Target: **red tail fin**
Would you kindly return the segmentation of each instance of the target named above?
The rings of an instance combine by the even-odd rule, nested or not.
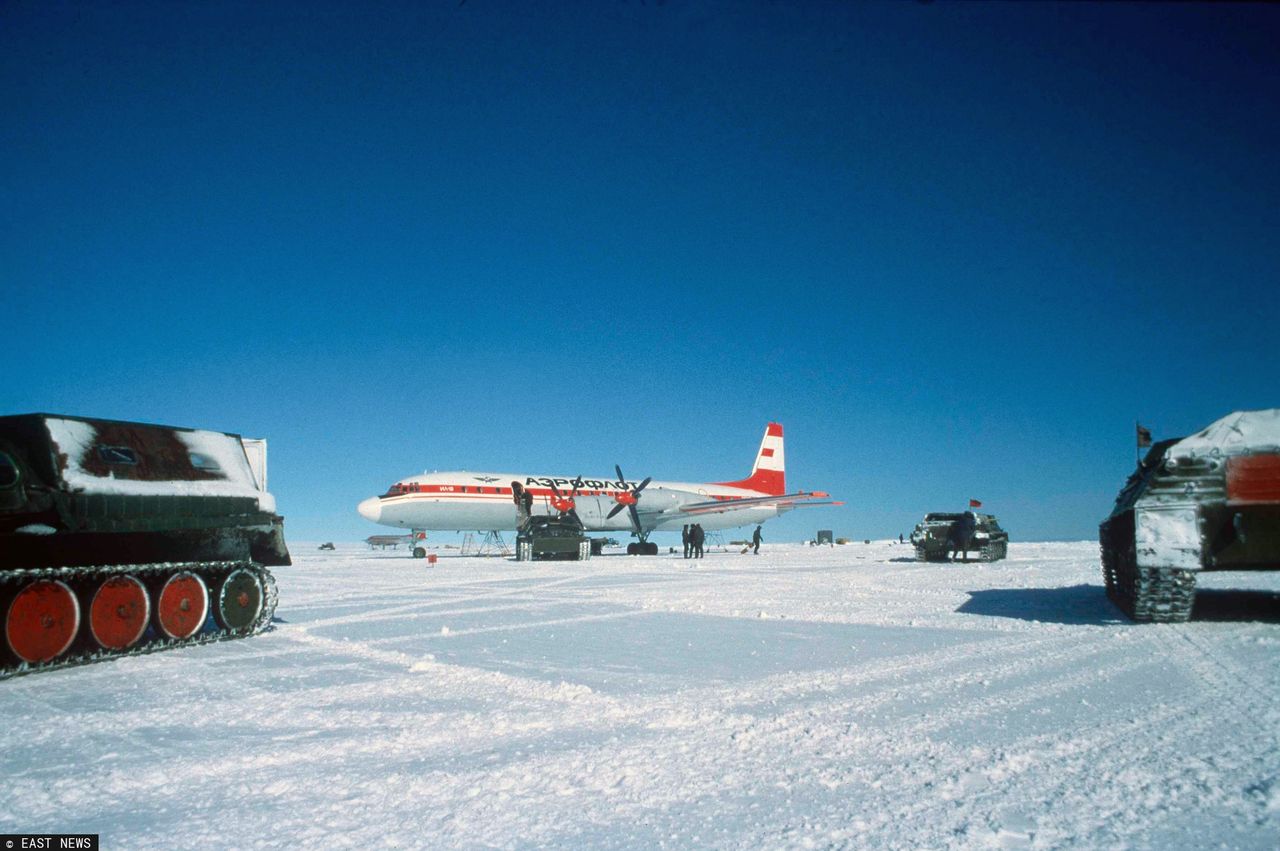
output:
[[[752,490],[771,495],[780,495],[786,493],[785,484],[785,462],[782,424],[769,423],[767,427],[750,476],[744,480],[718,483],[727,486]]]

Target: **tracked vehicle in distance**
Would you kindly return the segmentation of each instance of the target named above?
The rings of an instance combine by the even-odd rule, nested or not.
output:
[[[1108,597],[1131,619],[1138,622],[1181,622],[1189,619],[1193,605],[1198,571],[1280,570],[1280,409],[1234,412],[1190,437],[1156,442],[1124,485],[1109,516],[1100,524],[1101,559]]]
[[[31,414],[0,417],[0,664],[0,678],[125,656],[252,635],[268,626],[276,605],[276,582],[266,567],[290,564],[281,518],[266,487],[266,445],[234,434],[78,417]]]
[[[956,541],[963,527],[966,513],[928,513],[911,533],[910,540],[915,549],[917,560],[925,562],[947,561],[950,552],[957,549],[976,553],[977,561],[989,562],[1005,558],[1007,554],[1008,534],[1000,526],[994,515],[967,511],[972,517],[971,535],[968,541]]]

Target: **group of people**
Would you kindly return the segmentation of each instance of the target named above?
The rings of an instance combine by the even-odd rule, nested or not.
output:
[[[682,530],[682,540],[684,551],[684,558],[702,558],[704,554],[705,533],[700,524],[685,524]]]

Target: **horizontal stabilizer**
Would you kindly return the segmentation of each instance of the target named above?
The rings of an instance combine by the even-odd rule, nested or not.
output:
[[[818,503],[808,501],[830,495],[822,492],[798,492],[794,493],[739,499],[715,500],[686,504],[679,507],[678,514],[700,514],[723,513],[746,508],[777,506],[800,507],[806,505],[831,504],[843,504],[830,501]]]

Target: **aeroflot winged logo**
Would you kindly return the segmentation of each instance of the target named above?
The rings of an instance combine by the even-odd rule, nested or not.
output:
[[[488,476],[474,476],[473,479],[479,481],[486,483],[491,483],[499,480],[498,477]]]

